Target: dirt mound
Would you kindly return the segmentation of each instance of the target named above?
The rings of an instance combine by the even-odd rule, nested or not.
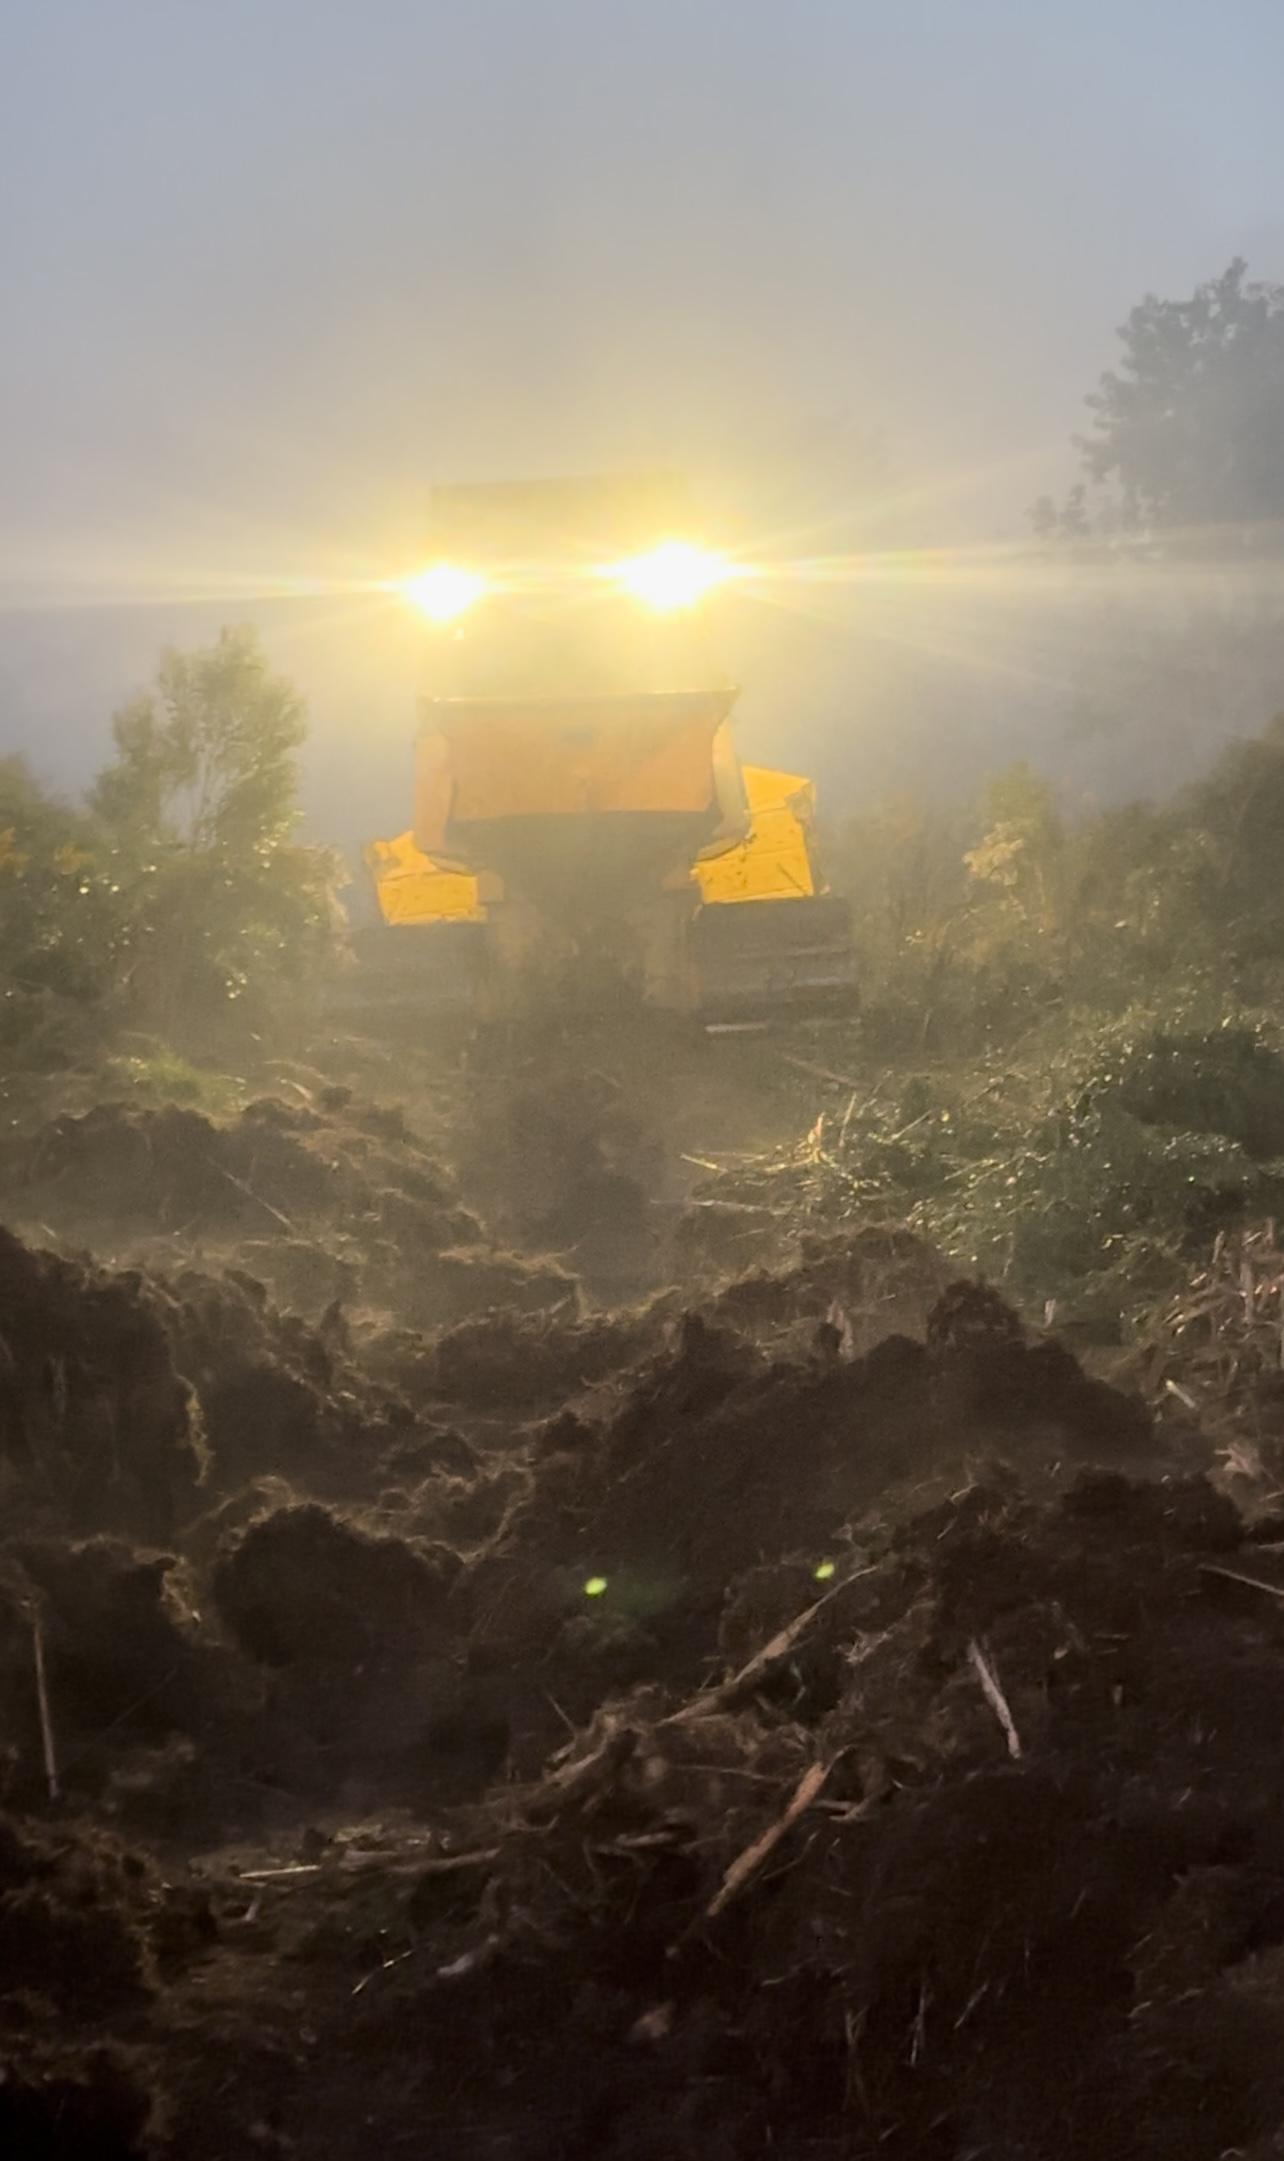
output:
[[[489,1408],[502,1407],[526,1416],[568,1400],[591,1385],[627,1369],[661,1334],[662,1313],[645,1310],[620,1316],[525,1316],[503,1310],[462,1323],[442,1333],[419,1360],[419,1380],[446,1402]]]
[[[821,1322],[807,1356],[770,1359],[744,1336],[691,1315],[682,1323],[671,1346],[648,1362],[597,1432],[575,1420],[553,1422],[541,1440],[530,1494],[509,1519],[506,1542],[521,1564],[606,1580],[599,1611],[693,1609],[708,1614],[736,1578],[765,1561],[796,1554],[822,1565],[847,1525],[885,1491],[966,1474],[967,1464],[1007,1453],[1033,1470],[1062,1460],[1130,1462],[1152,1445],[1149,1419],[1142,1403],[1085,1376],[1069,1353],[1050,1341],[1031,1343],[1007,1307],[971,1286],[957,1286],[932,1309],[926,1344],[890,1336],[860,1359],[845,1355],[839,1331]],[[704,1629],[696,1628],[692,1648],[703,1648]]]
[[[96,2048],[80,2056],[65,2050],[32,2051],[25,2042],[15,2050],[0,2080],[0,2135],[7,2150],[27,2161],[142,2161],[157,2150],[149,2132],[155,2118],[155,2103],[135,2059],[118,2049]]]
[[[439,1636],[450,1572],[448,1554],[427,1555],[398,1538],[371,1534],[312,1503],[274,1511],[248,1526],[216,1564],[211,1584],[218,1611],[240,1644],[256,1659],[275,1666],[300,1660],[361,1662],[397,1647],[419,1648]]]
[[[22,2152],[213,2161],[231,2152],[364,2157],[374,2126],[389,2151],[755,2161],[1020,2155],[1023,2161],[1196,2161],[1234,2149],[1263,2161],[1284,2132],[1284,1584],[1270,1540],[1211,1480],[1197,1408],[1157,1429],[1141,1397],[1106,1384],[978,1283],[949,1283],[921,1242],[893,1228],[807,1242],[783,1268],[619,1314],[589,1314],[557,1268],[445,1243],[451,1201],[398,1123],[317,1091],[306,1108],[256,1106],[212,1144],[213,1158],[287,1218],[291,1269],[317,1252],[393,1289],[398,1269],[433,1290],[394,1316],[282,1312],[266,1266],[112,1273],[0,1240],[0,1409],[7,1520],[0,1556],[0,1782],[16,1815],[0,1821],[0,2120]],[[1225,1338],[1211,1304],[1196,1329],[1201,1390],[1226,1343],[1264,1392],[1279,1323],[1259,1261],[1260,1295]],[[247,1196],[199,1164],[179,1172],[177,1128],[148,1129],[173,1193],[236,1211]],[[454,1258],[496,1311],[451,1303]]]
[[[243,1229],[251,1234],[370,1209],[379,1195],[392,1194],[418,1203],[425,1234],[430,1226],[439,1246],[468,1242],[477,1232],[476,1220],[458,1207],[451,1183],[394,1112],[355,1101],[345,1090],[329,1091],[324,1110],[263,1096],[225,1124],[179,1104],[147,1109],[111,1102],[55,1119],[29,1139],[9,1146],[4,1168],[6,1188],[50,1213],[69,1211],[82,1220],[139,1221],[163,1229]]]
[[[97,2039],[103,2028],[137,2031],[156,2012],[169,1976],[206,1958],[217,1934],[205,1893],[171,1883],[140,1853],[88,1825],[41,1826],[0,1816],[0,2130],[7,2152],[54,2161],[138,2161],[154,2152],[167,2115],[150,2055],[141,2047]]]
[[[1280,1602],[1251,1580],[1238,1513],[1201,1478],[1148,1482],[1095,1473],[1040,1501],[1013,1474],[969,1487],[894,1526],[865,1523],[834,1580],[809,1588],[781,1626],[767,1601],[745,1601],[739,1662],[692,1690],[638,1689],[605,1708],[539,1779],[442,1820],[437,1835],[385,1836],[369,1852],[286,1866],[264,1926],[306,1991],[318,2046],[277,2078],[277,2103],[295,2138],[355,2156],[373,2111],[385,2129],[484,2152],[731,2157],[1010,2152],[1048,2161],[1269,2153],[1284,2121],[1284,1822],[1277,1804],[1284,1754],[1276,1708],[1284,1663]],[[179,2112],[193,2154],[218,2150]],[[359,2091],[341,2068],[360,2060]]]
[[[77,1529],[123,1528],[143,1537],[165,1537],[193,1502],[207,1466],[207,1455],[191,1389],[176,1370],[163,1321],[137,1276],[113,1276],[97,1268],[30,1251],[0,1227],[0,1458],[25,1510],[48,1509],[57,1521]]]
[[[769,1336],[826,1321],[836,1328],[847,1352],[866,1350],[892,1334],[923,1335],[930,1310],[948,1286],[949,1273],[941,1258],[924,1240],[897,1226],[869,1226],[841,1235],[803,1237],[798,1262],[772,1270],[741,1273],[714,1298],[711,1314],[749,1332]]]
[[[312,1504],[277,1509],[250,1524],[216,1561],[211,1580],[216,1610],[240,1647],[267,1671],[268,1691],[259,1733],[273,1781],[297,1794],[331,1802],[426,1805],[462,1791],[477,1793],[502,1766],[508,1743],[507,1724],[475,1703],[465,1684],[448,1591],[461,1566],[450,1548],[377,1532]]]
[[[893,1335],[860,1358],[834,1304],[835,1287],[925,1282],[921,1248],[880,1235],[849,1255],[827,1248],[778,1283],[757,1282],[758,1310],[786,1323],[773,1354],[727,1323],[657,1305],[619,1318],[505,1314],[424,1338],[411,1331],[354,1329],[334,1310],[316,1327],[280,1312],[247,1273],[110,1276],[6,1246],[5,1261],[35,1303],[27,1337],[33,1364],[54,1340],[47,1308],[83,1357],[105,1310],[127,1349],[141,1341],[148,1388],[130,1423],[112,1398],[116,1445],[90,1480],[50,1481],[48,1443],[11,1466],[17,1526],[2,1662],[28,1794],[40,1786],[31,1625],[39,1615],[72,1788],[166,1819],[192,1803],[193,1749],[206,1751],[209,1808],[233,1809],[232,1789],[265,1770],[283,1793],[316,1794],[337,1765],[402,1793],[416,1761],[426,1794],[441,1787],[427,1735],[457,1783],[458,1756],[536,1769],[564,1714],[581,1721],[617,1689],[650,1680],[683,1685],[718,1654],[724,1607],[751,1571],[831,1568],[852,1524],[884,1490],[959,1480],[973,1460],[1008,1452],[1033,1470],[1068,1457],[1126,1463],[1151,1433],[1142,1407],[1087,1377],[1056,1344],[1030,1343],[1002,1302],[964,1285],[937,1302],[923,1343]],[[66,1380],[66,1432],[79,1436],[83,1390],[77,1365]],[[95,1518],[127,1538],[58,1542]],[[154,1398],[170,1422],[145,1423]],[[468,1439],[442,1416],[472,1420]]]
[[[141,1858],[108,1834],[77,1827],[61,1830],[0,1817],[0,1933],[15,1955],[2,1968],[9,1985],[49,1999],[64,2010],[104,2016],[155,1992],[157,1964],[148,1939],[148,1923],[158,1899],[158,1877]],[[27,1947],[20,1957],[16,1948],[21,1938]],[[93,1956],[83,1956],[93,1943]]]
[[[493,1251],[475,1214],[461,1205],[454,1182],[396,1110],[362,1102],[345,1089],[333,1087],[306,1105],[264,1096],[224,1123],[181,1105],[139,1109],[113,1102],[57,1118],[30,1137],[9,1144],[0,1161],[0,1193],[14,1223],[45,1226],[150,1264],[168,1265],[188,1254],[239,1260],[260,1273],[278,1300],[314,1317],[337,1299],[364,1302],[425,1326],[504,1304],[531,1310],[575,1296],[575,1279],[558,1264]]]
[[[371,1452],[375,1435],[403,1428],[410,1414],[361,1380],[351,1363],[349,1338],[341,1314],[332,1311],[317,1328],[275,1309],[264,1285],[239,1270],[217,1276],[186,1269],[155,1290],[173,1358],[195,1389],[210,1455],[209,1485],[226,1494],[258,1475],[284,1475],[320,1492],[351,1473],[347,1458],[358,1451]]]
[[[1130,1465],[1160,1458],[1141,1402],[1088,1379],[1057,1345],[1028,1341],[1013,1315],[988,1295],[957,1286],[936,1308],[927,1344],[891,1337],[862,1358],[849,1358],[825,1322],[805,1357],[770,1357],[744,1337],[692,1315],[635,1375],[544,1424],[492,1538],[471,1560],[454,1593],[471,1675],[508,1721],[511,1763],[529,1776],[558,1737],[559,1718],[582,1722],[618,1691],[658,1682],[673,1690],[692,1686],[765,1615],[782,1625],[798,1603],[850,1563],[862,1521],[875,1506],[895,1521],[970,1483],[979,1467],[1007,1459],[1033,1487],[1053,1490],[1068,1464]]]
[[[368,1503],[387,1477],[400,1476],[413,1459],[419,1474],[472,1467],[458,1437],[434,1412],[443,1392],[423,1378],[432,1368],[432,1342],[414,1332],[350,1325],[340,1307],[329,1307],[315,1326],[274,1306],[265,1284],[236,1268],[216,1276],[190,1268],[147,1288],[164,1325],[174,1363],[194,1387],[209,1458],[208,1490],[227,1497],[263,1476],[290,1479],[302,1492]],[[385,1355],[382,1348],[389,1340],[399,1345],[400,1355]]]
[[[51,1775],[60,1806],[98,1807],[113,1821],[202,1839],[227,1819],[247,1812],[237,1788],[261,1750],[262,1689],[233,1652],[213,1638],[193,1602],[194,1578],[173,1555],[147,1552],[109,1538],[69,1545],[52,1539],[17,1544],[0,1562],[0,1713],[11,1752],[7,1783],[11,1803],[35,1808],[48,1801]]]

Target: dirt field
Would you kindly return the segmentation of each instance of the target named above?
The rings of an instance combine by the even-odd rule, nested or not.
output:
[[[901,1230],[872,1222],[810,1240],[769,1208],[708,1198],[699,1171],[708,1134],[767,1139],[780,1105],[735,1049],[721,1069],[673,1046],[639,1085],[542,1045],[397,1101],[386,1057],[348,1045],[342,1085],[300,1066],[231,1113],[123,1102],[17,1123],[0,1152],[0,1789],[0,2132],[23,2161],[458,2155],[546,2160],[1196,2161],[1284,2154],[1284,1519],[1275,1467],[1284,1414],[1262,1305],[1232,1344],[1208,1297],[1110,1382]]]

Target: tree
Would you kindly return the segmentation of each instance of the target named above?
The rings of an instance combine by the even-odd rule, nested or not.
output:
[[[1078,483],[1069,490],[1061,507],[1049,494],[1041,495],[1030,508],[1028,514],[1036,538],[1045,545],[1068,541],[1088,540],[1092,536],[1093,524],[1089,509],[1087,489],[1085,483]]]
[[[1201,285],[1187,301],[1165,301],[1149,293],[1119,330],[1125,357],[1086,401],[1093,415],[1090,433],[1076,441],[1091,480],[1117,488],[1125,521],[1172,526],[1217,523],[1251,524],[1284,517],[1284,287],[1246,281],[1246,262],[1236,258],[1222,275]]]
[[[45,792],[19,757],[0,758],[0,1052],[7,1061],[43,1067],[60,1066],[92,1044],[108,1019],[121,926],[120,897],[97,855],[91,825],[84,815]]]
[[[1279,835],[1284,826],[1284,716],[1278,714],[1258,737],[1226,747],[1205,779],[1186,789],[1169,814],[1167,824],[1182,840],[1174,883],[1187,916],[1198,925],[1225,974],[1245,969],[1277,972],[1284,952],[1284,892],[1279,879]]]
[[[307,731],[303,705],[291,685],[272,675],[251,631],[225,629],[210,648],[163,655],[153,690],[117,714],[112,726],[117,755],[93,788],[90,807],[108,841],[127,916],[124,967],[135,1007],[167,1028],[204,1017],[236,1000],[251,1006],[256,1021],[314,974],[331,947],[335,923],[335,866],[328,851],[298,844],[297,751]]]
[[[1002,901],[1005,912],[1037,932],[1053,929],[1056,913],[1056,869],[1064,837],[1049,785],[1020,761],[991,782],[986,797],[986,829],[980,842],[966,853],[964,861],[971,878]]]

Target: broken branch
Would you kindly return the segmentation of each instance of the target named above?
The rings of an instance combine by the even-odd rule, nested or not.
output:
[[[983,1691],[1005,1735],[1009,1754],[1014,1760],[1022,1756],[1022,1745],[1007,1701],[994,1668],[978,1641],[973,1638],[968,1647],[968,1660],[977,1676]]]
[[[1242,1571],[1211,1563],[1201,1563],[1199,1572],[1261,1591],[1278,1599],[1284,1599],[1284,1586],[1255,1576]]]
[[[758,1871],[791,1827],[820,1794],[834,1766],[836,1758],[827,1763],[817,1762],[808,1767],[799,1781],[783,1814],[731,1863],[715,1896],[706,1909],[706,1919],[712,1919],[722,1912]]]
[[[728,1707],[791,1654],[817,1615],[857,1579],[876,1572],[872,1563],[837,1582],[774,1636],[735,1674],[659,1722],[661,1726],[684,1724]]]
[[[49,1800],[56,1803],[60,1797],[60,1790],[54,1733],[48,1692],[42,1626],[38,1609],[33,1604],[31,1611],[33,1658],[45,1773]]]

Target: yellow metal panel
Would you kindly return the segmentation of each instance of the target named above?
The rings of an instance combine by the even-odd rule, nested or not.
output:
[[[420,739],[416,828],[422,837],[444,829],[446,818],[456,825],[521,816],[604,815],[619,812],[704,812],[714,803],[713,738],[731,700],[732,693],[677,693],[664,696],[514,703],[479,701],[438,708],[441,726]]]
[[[409,831],[391,840],[370,842],[364,854],[374,880],[379,907],[385,923],[392,925],[413,925],[440,922],[486,921],[486,910],[481,901],[478,878],[465,873],[443,870],[418,849]]]
[[[790,805],[804,822],[810,818],[814,803],[814,784],[806,777],[778,770],[746,765],[741,768],[747,797],[751,809],[758,810]]]
[[[752,822],[748,836],[736,846],[695,864],[693,873],[705,905],[814,896],[816,884],[806,837],[814,796],[812,785],[805,777],[762,768],[744,767],[743,776]]]

